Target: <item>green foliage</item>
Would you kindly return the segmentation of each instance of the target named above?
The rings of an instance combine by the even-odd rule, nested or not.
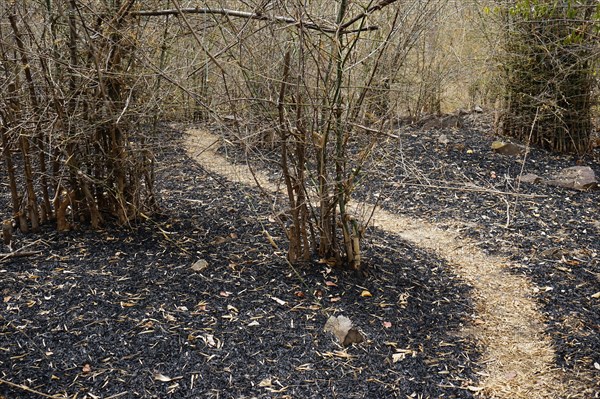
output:
[[[556,0],[552,1],[548,0],[518,0],[513,6],[509,7],[509,12],[512,16],[520,18],[524,20],[535,20],[553,18],[579,19],[584,20],[586,15],[586,10],[591,7],[595,8],[593,16],[593,20],[598,20],[600,16],[600,5],[591,5],[589,1],[573,0]]]
[[[508,17],[506,51],[503,62],[505,79],[505,113],[499,127],[503,133],[554,151],[582,153],[586,152],[592,127],[590,116],[594,100],[590,94],[594,77],[592,60],[597,50],[598,5],[591,1],[570,0],[566,1],[534,0],[520,0],[506,9]]]

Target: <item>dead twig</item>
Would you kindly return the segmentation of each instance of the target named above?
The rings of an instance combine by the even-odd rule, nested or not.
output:
[[[58,399],[64,399],[63,395],[57,396],[59,395],[50,395],[36,390],[21,384],[17,384],[6,380],[1,378],[0,379],[0,384],[4,384],[9,386],[13,388],[19,389],[45,398]]]
[[[372,128],[359,124],[351,122],[348,123],[353,126],[364,130],[370,133],[373,133],[387,136],[391,138],[398,139],[399,137],[400,136],[394,134],[377,129]]]
[[[41,253],[41,251],[26,251],[22,252],[18,252],[4,253],[0,253],[0,262],[4,261],[5,260],[15,258],[24,257],[36,255]]]
[[[482,187],[473,186],[473,187],[464,186],[460,187],[428,184],[402,182],[397,184],[401,185],[421,187],[425,187],[435,189],[453,190],[458,191],[490,193],[488,194],[501,195],[512,196],[526,198],[547,198],[549,195],[531,194],[527,194],[515,192],[508,192],[499,190],[489,189]]]

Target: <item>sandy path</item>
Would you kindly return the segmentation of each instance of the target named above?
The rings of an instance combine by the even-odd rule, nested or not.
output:
[[[569,397],[565,374],[554,367],[554,352],[549,337],[544,334],[544,323],[536,304],[530,296],[534,288],[528,279],[506,272],[506,262],[499,258],[486,255],[472,243],[450,232],[441,230],[428,222],[391,213],[378,209],[374,214],[374,225],[397,235],[419,247],[430,250],[440,257],[446,259],[458,275],[472,286],[477,313],[473,325],[461,333],[476,341],[483,352],[482,366],[484,370],[479,387],[469,387],[485,398],[520,399],[556,399]],[[187,133],[186,147],[188,154],[206,169],[233,181],[251,185],[257,184],[246,165],[233,165],[214,151],[220,147],[220,138],[204,130],[190,129]],[[257,179],[264,189],[276,191],[277,187],[262,174],[256,173]],[[570,387],[577,388],[572,382]]]

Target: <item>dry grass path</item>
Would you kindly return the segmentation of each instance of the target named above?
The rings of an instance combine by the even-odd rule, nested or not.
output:
[[[528,279],[510,273],[506,268],[507,264],[503,259],[486,255],[471,242],[448,231],[442,231],[426,221],[391,213],[377,208],[373,218],[375,226],[397,235],[419,247],[430,250],[440,257],[446,259],[458,275],[472,286],[477,313],[471,326],[461,332],[477,342],[483,353],[482,362],[482,376],[478,387],[472,387],[481,397],[509,399],[559,399],[577,396],[577,381],[569,381],[569,376],[555,367],[553,346],[550,339],[544,332],[544,322],[535,302],[531,297],[534,288]],[[189,155],[209,171],[220,175],[231,181],[252,185],[256,185],[255,176],[263,188],[274,191],[278,188],[269,181],[267,177],[258,172],[254,176],[246,165],[233,165],[214,151],[220,147],[220,138],[204,130],[192,129],[187,131],[186,148]]]

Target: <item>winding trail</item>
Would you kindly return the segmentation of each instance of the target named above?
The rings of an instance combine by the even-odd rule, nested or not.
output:
[[[477,248],[475,244],[449,231],[444,231],[426,221],[391,213],[377,208],[373,218],[375,226],[397,235],[419,247],[426,249],[447,260],[456,273],[472,286],[476,311],[474,322],[461,333],[477,342],[483,353],[481,364],[483,370],[479,386],[469,388],[484,398],[513,399],[557,399],[577,396],[577,382],[568,380],[572,377],[555,367],[554,352],[550,338],[544,332],[544,322],[535,301],[531,297],[534,288],[527,278],[515,275],[506,270],[508,264],[503,259],[487,255]],[[254,176],[246,165],[233,165],[216,152],[221,142],[219,137],[205,130],[188,129],[185,145],[189,155],[209,171],[220,175],[232,181],[250,185],[256,185],[255,177],[263,188],[274,191],[278,189],[266,176],[257,171]],[[373,208],[373,205],[361,203],[361,207]]]

